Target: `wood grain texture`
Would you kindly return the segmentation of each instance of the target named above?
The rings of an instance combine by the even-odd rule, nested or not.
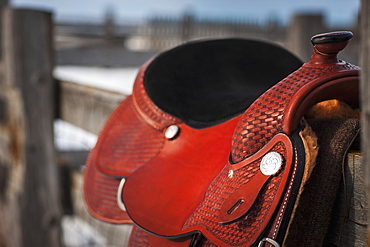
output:
[[[4,75],[5,81],[1,84],[4,89],[11,89],[19,95],[19,102],[15,103],[20,107],[10,107],[11,103],[7,102],[8,115],[5,119],[12,119],[19,115],[19,128],[14,129],[13,123],[5,121],[9,128],[8,136],[12,137],[12,140],[21,140],[12,144],[11,152],[14,157],[23,157],[14,165],[12,159],[4,165],[10,174],[17,174],[8,177],[6,182],[8,186],[4,194],[13,200],[2,200],[2,202],[13,214],[2,212],[7,219],[6,223],[1,224],[7,228],[9,224],[18,230],[16,234],[4,232],[1,233],[5,239],[6,246],[61,246],[60,239],[60,216],[61,218],[59,195],[58,173],[54,148],[53,132],[54,110],[54,81],[52,77],[53,61],[52,36],[52,15],[48,12],[7,7],[3,13],[3,37]],[[17,194],[9,188],[17,187]],[[13,137],[19,135],[18,139]]]
[[[363,158],[364,172],[367,195],[370,195],[370,13],[370,0],[361,0],[361,13],[360,11],[361,18],[361,36],[360,59],[360,65],[362,69],[361,73],[361,95],[362,103],[361,101],[362,115],[361,114],[362,121],[362,126],[363,130],[362,137],[362,146]],[[369,235],[367,245],[370,246],[370,233]],[[370,200],[370,197],[367,198]],[[369,216],[370,219],[370,213]]]
[[[344,172],[342,184],[334,205],[329,230],[326,236],[326,244],[329,246],[366,246],[367,228],[367,219],[368,205],[367,201],[363,171],[362,155],[358,152],[350,152],[347,156],[347,162],[344,163]]]

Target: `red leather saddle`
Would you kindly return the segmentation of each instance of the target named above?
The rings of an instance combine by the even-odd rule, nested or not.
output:
[[[283,240],[305,169],[305,155],[304,144],[300,135],[302,118],[308,109],[319,102],[332,99],[338,99],[353,107],[358,107],[359,68],[346,62],[337,59],[337,55],[347,44],[352,37],[351,32],[334,32],[315,36],[311,39],[315,49],[310,61],[266,91],[250,105],[238,121],[232,138],[230,155],[224,153],[218,137],[206,143],[192,145],[195,140],[187,139],[181,146],[182,154],[165,150],[133,173],[127,181],[122,194],[128,214],[137,225],[154,235],[166,238],[177,238],[197,234],[204,237],[217,246],[262,246],[266,243],[279,247]],[[183,130],[178,137],[185,137],[190,134]],[[213,155],[225,155],[224,159],[215,159]],[[261,73],[269,75],[270,68]],[[175,138],[171,144],[180,141]],[[247,90],[241,93],[249,94]]]
[[[160,54],[145,64],[140,70],[134,83],[133,94],[120,103],[102,128],[96,145],[89,155],[84,174],[84,199],[89,212],[98,219],[113,223],[130,223],[121,194],[124,183],[131,173],[143,166],[154,170],[148,172],[166,183],[155,183],[148,193],[152,191],[160,192],[155,200],[163,200],[174,206],[182,201],[172,204],[168,194],[170,189],[200,203],[202,199],[201,193],[194,196],[193,191],[198,190],[199,183],[205,186],[217,175],[225,163],[230,152],[231,137],[238,121],[245,109],[259,96],[270,87],[296,69],[302,64],[295,56],[281,47],[265,42],[242,39],[202,40],[186,44]],[[133,186],[141,192],[150,185],[142,181]],[[177,217],[187,217],[180,211],[173,210]],[[165,199],[160,195],[166,195]]]

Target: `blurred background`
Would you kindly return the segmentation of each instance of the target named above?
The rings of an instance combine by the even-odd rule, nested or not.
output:
[[[53,11],[56,26],[55,37],[58,65],[78,65],[118,67],[137,66],[155,53],[188,41],[202,38],[237,37],[259,38],[270,40],[281,44],[301,56],[304,61],[308,59],[311,51],[301,51],[297,47],[292,31],[295,22],[307,22],[304,32],[309,38],[314,32],[349,29],[356,33],[360,0],[318,0],[304,1],[284,0],[274,1],[270,0],[252,1],[234,0],[230,1],[222,0],[183,0],[171,1],[167,0],[153,1],[145,0],[131,1],[109,0],[82,0],[78,1],[68,0],[61,1],[51,0],[11,0],[12,4],[17,7],[28,7]],[[353,54],[352,61],[356,63],[356,58]]]
[[[312,0],[308,1],[286,0],[261,0],[257,1],[245,0],[132,0],[9,0],[9,6],[47,11],[52,12],[53,24],[53,48],[55,63],[52,74],[58,81],[67,81],[82,85],[117,92],[123,98],[131,93],[133,83],[139,67],[148,59],[160,52],[189,41],[201,39],[233,37],[240,37],[270,41],[278,44],[293,52],[305,62],[309,60],[312,50],[310,39],[315,34],[331,31],[342,30],[352,31],[355,35],[349,46],[339,56],[352,64],[358,64],[359,56],[359,17],[360,0]],[[84,111],[79,115],[80,121],[87,125],[86,116],[93,113],[99,115],[100,125],[92,129],[59,119],[54,121],[54,131],[55,145],[58,152],[58,162],[66,167],[73,168],[63,173],[67,178],[62,190],[63,214],[63,245],[68,246],[126,246],[131,228],[126,226],[116,226],[100,222],[90,217],[83,205],[81,191],[81,173],[88,153],[95,144],[99,130],[109,111],[101,113],[99,108],[90,112]],[[72,100],[81,104],[80,96]],[[86,99],[83,104],[90,104]]]

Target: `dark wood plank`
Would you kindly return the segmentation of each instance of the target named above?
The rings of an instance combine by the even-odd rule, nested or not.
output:
[[[367,218],[368,204],[367,202],[365,185],[363,173],[364,169],[362,161],[362,157],[361,153],[352,150],[347,156],[347,161],[343,166],[344,171],[343,180],[333,208],[332,217],[328,232],[326,236],[326,246],[366,246],[367,230]]]
[[[53,61],[52,38],[52,15],[48,12],[9,8],[5,8],[3,23],[3,49],[5,74],[5,81],[1,84],[5,90],[17,95],[19,100],[15,103],[8,103],[6,120],[15,119],[14,121],[4,121],[4,127],[9,131],[7,136],[11,138],[10,144],[17,142],[10,151],[13,156],[6,158],[2,169],[7,170],[8,176],[5,181],[6,187],[1,203],[4,210],[0,212],[7,220],[1,222],[1,234],[5,241],[5,246],[61,246],[60,237],[61,232],[60,223],[61,215],[59,193],[58,172],[53,139],[54,101],[54,81],[52,77]],[[18,106],[13,108],[11,104]],[[15,233],[9,232],[15,229]]]
[[[298,14],[293,16],[292,20],[288,29],[287,45],[288,49],[294,53],[305,62],[308,62],[312,54],[313,47],[310,41],[311,37],[317,34],[327,32],[324,22],[324,16],[321,14],[313,14],[310,13],[306,14]]]
[[[362,142],[362,147],[364,170],[365,182],[368,195],[370,195],[370,165],[369,167],[370,159],[370,0],[361,0],[361,27],[361,37],[360,60],[360,65],[362,69],[361,74],[361,100],[362,116],[361,114],[363,131],[361,140]],[[367,242],[367,246],[370,246],[370,235],[369,233]],[[370,228],[368,226],[368,232],[370,232]],[[369,203],[370,197],[368,196],[368,202]],[[370,214],[368,214],[368,218],[370,219]]]

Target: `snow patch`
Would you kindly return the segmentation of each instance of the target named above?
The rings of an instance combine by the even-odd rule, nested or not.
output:
[[[73,66],[57,66],[54,70],[53,74],[55,78],[62,80],[74,82],[95,87],[118,92],[123,94],[128,95],[132,93],[132,88],[139,68],[109,68],[95,67]]]

